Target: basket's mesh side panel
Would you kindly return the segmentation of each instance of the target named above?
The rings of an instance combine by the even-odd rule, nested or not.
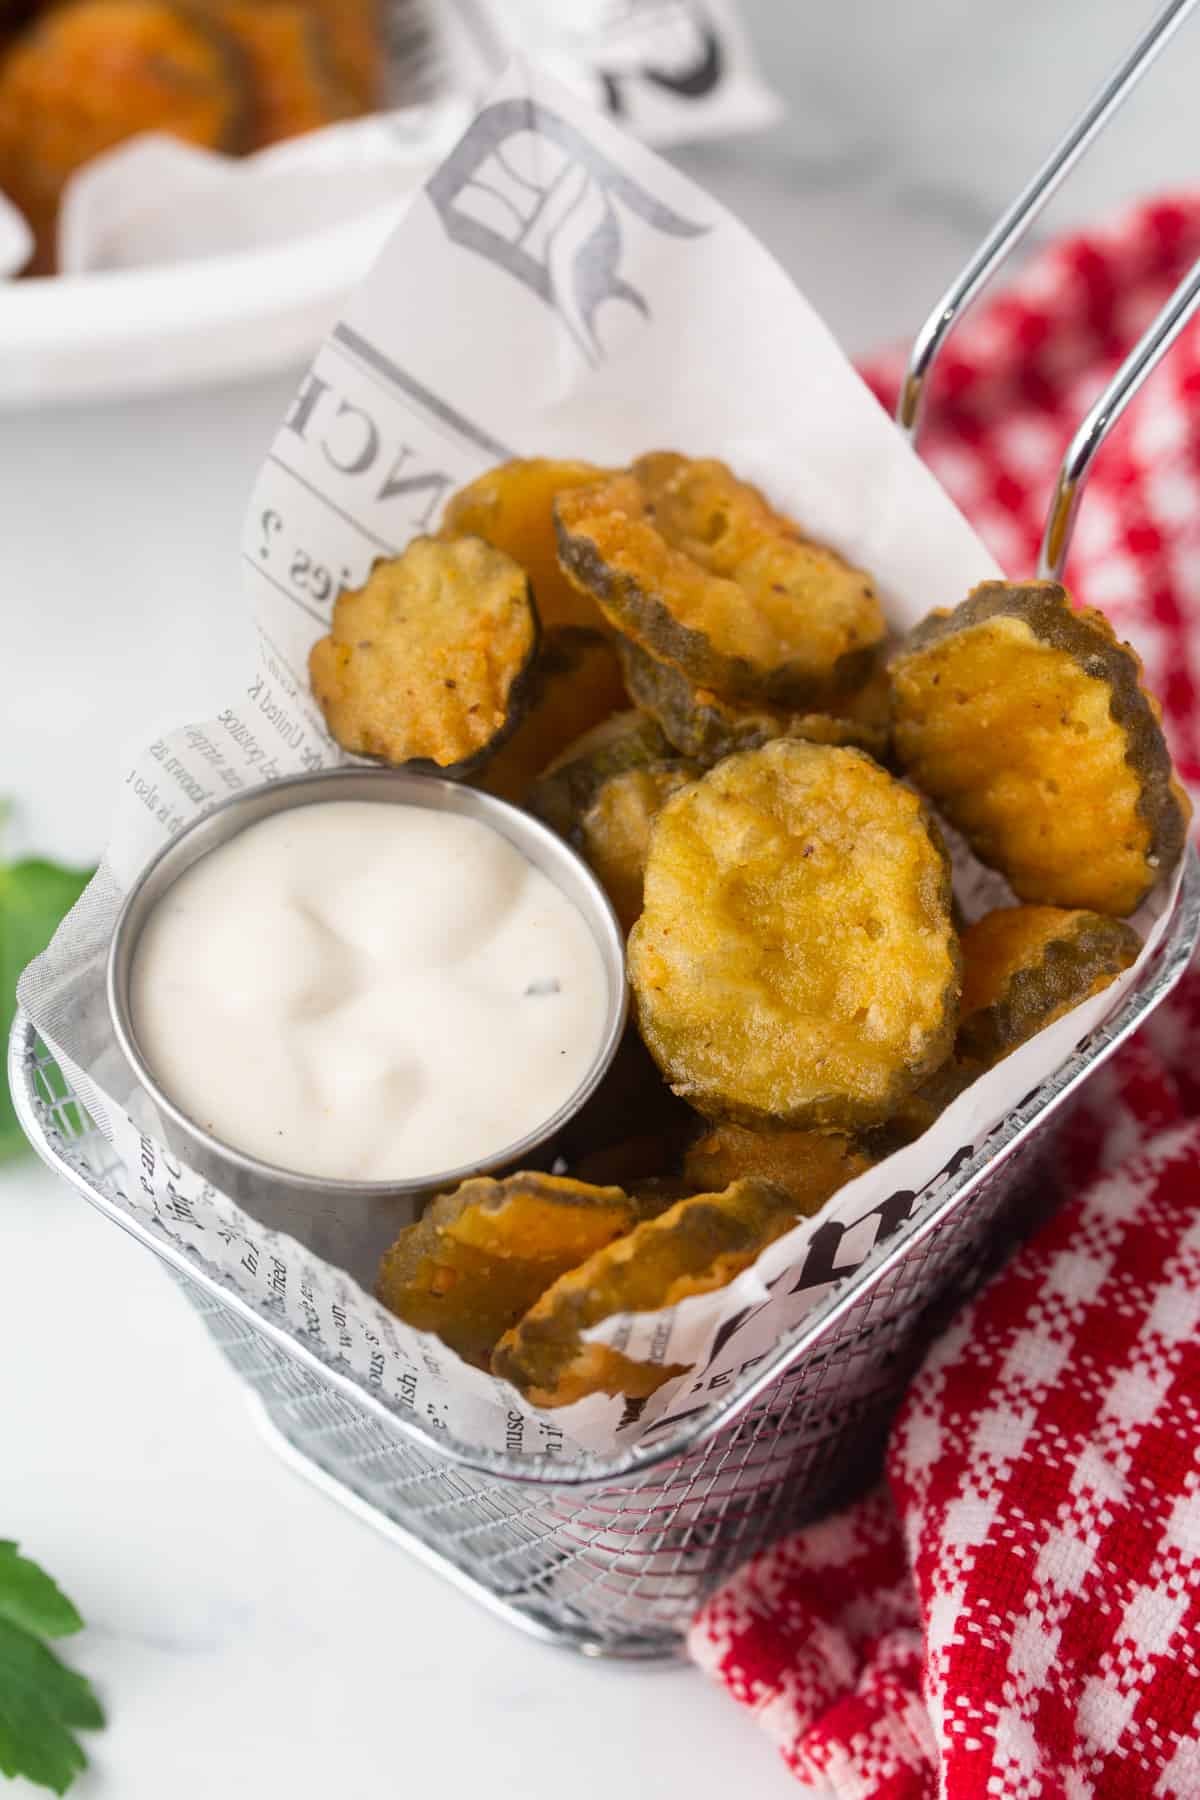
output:
[[[706,1592],[751,1553],[869,1477],[885,1423],[919,1353],[950,1298],[959,1299],[978,1280],[1004,1219],[1028,1192],[1034,1169],[1019,1149],[972,1202],[911,1248],[871,1292],[861,1297],[810,1355],[773,1386],[741,1420],[690,1454],[619,1487],[578,1491],[502,1480],[455,1468],[394,1433],[296,1362],[205,1290],[181,1276],[181,1284],[234,1369],[262,1399],[273,1422],[298,1450],[489,1593],[576,1642],[611,1648],[676,1640]]]
[[[42,1117],[55,1149],[64,1160],[100,1187],[116,1185],[114,1179],[122,1170],[120,1160],[109,1141],[89,1115],[82,1101],[75,1097],[57,1063],[40,1038],[33,1036],[27,1066]]]

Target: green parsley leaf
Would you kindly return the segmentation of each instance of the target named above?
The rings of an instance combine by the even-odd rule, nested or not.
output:
[[[91,871],[70,870],[41,859],[28,859],[0,867],[0,1047],[5,1046],[16,1008],[16,983],[25,966],[47,946],[59,924],[91,879]],[[0,1163],[26,1146],[12,1105],[7,1083],[0,1077]]]
[[[32,1561],[20,1555],[16,1541],[0,1539],[0,1618],[27,1632],[48,1638],[54,1638],[72,1634],[82,1629],[83,1622],[75,1606],[61,1591],[51,1577]]]
[[[43,1641],[43,1637],[67,1635],[81,1628],[82,1622],[76,1608],[42,1569],[19,1554],[15,1542],[0,1539],[0,1774],[12,1778],[21,1776],[62,1795],[87,1762],[73,1731],[103,1727],[105,1718],[87,1679],[66,1666]]]

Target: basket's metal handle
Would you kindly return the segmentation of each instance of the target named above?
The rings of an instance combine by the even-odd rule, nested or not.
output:
[[[1046,523],[1039,561],[1038,576],[1061,581],[1084,485],[1096,453],[1136,392],[1164,355],[1200,305],[1200,261],[1196,262],[1130,353],[1080,424],[1063,457]]]
[[[921,427],[930,375],[953,327],[1021,241],[1070,172],[1195,6],[1198,0],[1169,0],[1099,89],[1060,142],[989,233],[961,273],[933,308],[914,340],[896,410],[896,422],[915,446]]]

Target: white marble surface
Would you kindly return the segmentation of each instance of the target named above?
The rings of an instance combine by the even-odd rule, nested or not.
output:
[[[95,1766],[77,1790],[82,1800],[193,1800],[216,1795],[354,1799],[401,1791],[552,1796],[784,1794],[791,1783],[753,1726],[692,1672],[640,1673],[584,1666],[518,1638],[287,1474],[256,1437],[238,1388],[153,1260],[30,1163],[0,1172],[0,1535],[17,1536],[61,1577],[91,1623],[71,1652],[99,1684],[113,1724],[90,1744]],[[3,709],[0,713],[0,791],[14,798],[9,844],[85,862],[100,850],[124,746],[164,721],[146,683],[156,661],[172,666],[171,721],[206,716],[249,658],[234,556],[245,492],[293,384],[280,379],[205,394],[0,420]],[[994,214],[1150,7],[1127,0],[922,1],[848,0],[833,8],[755,0],[747,6],[773,80],[788,94],[792,117],[767,138],[684,153],[685,166],[740,211],[796,274],[851,350],[910,331]],[[1111,198],[1195,178],[1200,151],[1190,105],[1200,67],[1200,25],[1193,25],[1051,215],[1050,224],[1093,214]],[[55,1314],[54,1349],[41,1347],[45,1309]]]

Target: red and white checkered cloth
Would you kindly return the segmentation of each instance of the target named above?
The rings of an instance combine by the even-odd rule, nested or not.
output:
[[[884,1485],[866,1501],[762,1554],[712,1599],[692,1627],[692,1656],[758,1716],[798,1778],[840,1800],[1144,1800],[1200,1798],[1200,972],[1193,968],[1177,995],[1092,1082],[1071,1126],[1060,1170],[1072,1198],[937,1342],[910,1390],[891,1436]],[[1051,484],[1071,429],[1200,249],[1200,198],[1147,205],[1043,254],[1010,292],[963,325],[941,368],[924,451],[933,469],[1011,573],[1033,570]],[[1084,500],[1068,578],[1078,598],[1103,608],[1142,654],[1185,780],[1200,781],[1200,321],[1186,332],[1104,448]],[[885,404],[892,400],[901,363],[890,359],[866,371]]]

